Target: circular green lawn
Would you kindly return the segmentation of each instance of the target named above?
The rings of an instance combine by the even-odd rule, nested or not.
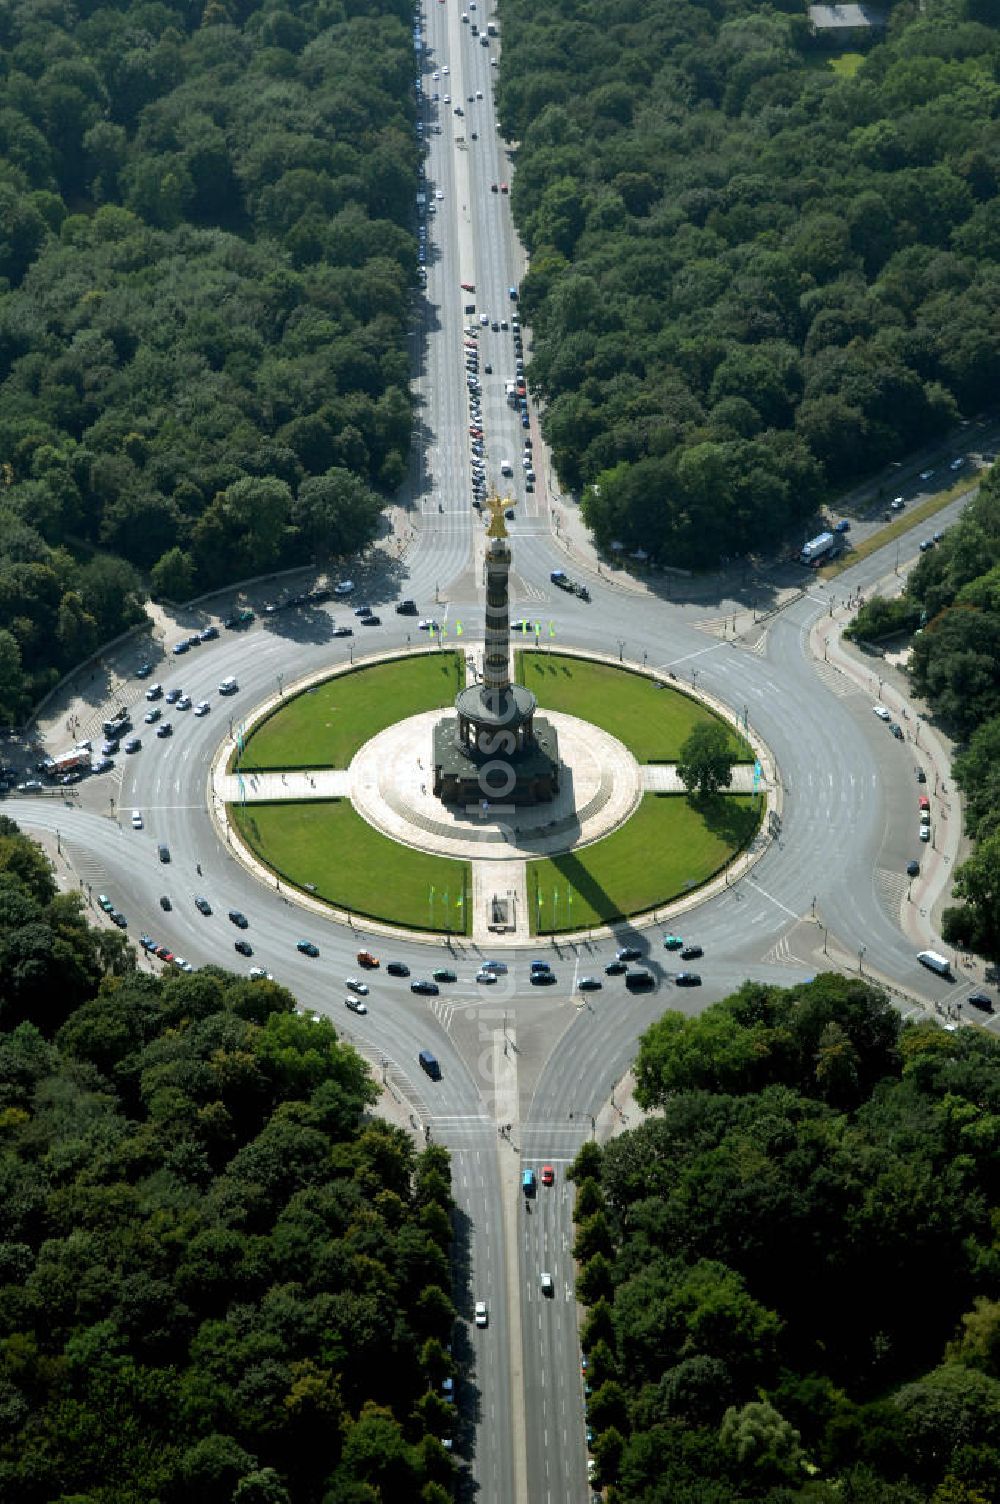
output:
[[[415,653],[383,663],[341,672],[280,702],[247,736],[239,762],[240,772],[284,771],[297,769],[346,768],[359,748],[384,728],[412,715],[437,708],[449,707],[465,684],[465,656],[450,650]]]
[[[696,725],[710,723],[723,725],[729,733],[734,762],[754,761],[754,751],[741,735],[701,702],[676,687],[665,686],[640,671],[570,655],[537,650],[518,650],[515,654],[516,678],[536,694],[540,709],[568,713],[595,724],[622,742],[640,763],[677,761],[683,744]]]
[[[764,796],[723,794],[706,801],[681,795],[646,794],[629,821],[605,837],[575,851],[527,861],[527,898],[532,933],[566,932],[606,924],[665,905],[706,882],[754,837],[762,816]],[[250,849],[281,879],[340,909],[411,929],[465,933],[470,932],[471,862],[423,852],[396,842],[370,826],[346,799],[231,804],[230,817]],[[363,743],[391,724],[429,709],[450,707],[465,681],[464,656],[438,649],[336,675],[280,704],[247,738],[239,765],[242,772],[306,768],[346,768]],[[563,654],[524,650],[516,652],[516,678],[537,694],[540,710],[562,711],[592,722],[620,740],[640,763],[676,762],[684,742],[696,724],[721,719],[691,696],[624,667]],[[735,761],[753,759],[753,749],[728,725]]]

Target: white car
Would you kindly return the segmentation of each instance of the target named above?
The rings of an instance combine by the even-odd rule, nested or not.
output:
[[[207,701],[203,700],[196,705],[194,709],[195,716],[200,717],[209,714],[211,710],[211,704]]]
[[[931,837],[931,829],[929,825],[922,825],[919,829],[919,837],[920,841],[926,843],[930,841]]]
[[[905,506],[905,500],[903,496],[896,496],[891,503],[891,510],[897,512],[903,510]]]
[[[491,984],[496,982],[497,978],[496,973],[491,970],[481,969],[476,974],[475,980],[479,983]]]
[[[195,969],[193,965],[183,957],[175,955],[173,964],[185,973],[193,973]]]
[[[543,1294],[551,1296],[554,1292],[554,1282],[551,1273],[543,1270],[540,1274],[540,1287]]]
[[[443,200],[444,194],[442,190],[438,189],[435,192],[435,198],[439,201]]]
[[[368,985],[364,982],[357,978],[348,977],[345,981],[345,986],[353,992],[361,996],[367,996],[369,992]]]
[[[475,1323],[477,1327],[485,1328],[488,1324],[488,1313],[486,1301],[477,1301],[475,1304]]]
[[[255,980],[265,979],[269,980],[273,980],[273,975],[261,967],[256,966],[249,969],[248,975],[250,979]]]
[[[132,829],[139,830],[143,829],[143,818],[141,812],[137,810],[132,810],[131,819]]]
[[[448,65],[444,65],[441,70],[443,75],[447,76],[450,70]]]
[[[482,313],[479,316],[480,325],[485,327],[489,325],[490,320],[488,314]]]
[[[357,997],[349,996],[344,999],[345,1006],[351,1011],[357,1014],[362,1015],[367,1014],[367,1006],[363,1000]]]
[[[927,469],[919,473],[919,479],[924,482],[928,481],[934,476],[934,469]]]
[[[964,456],[959,456],[950,462],[949,468],[953,471],[957,471],[961,469],[965,462]]]
[[[334,590],[334,594],[341,597],[346,596],[352,593],[355,587],[354,582],[350,580],[344,580],[335,585]]]
[[[883,705],[877,705],[872,707],[873,713],[881,720],[887,723],[891,721],[891,715],[889,710]]]

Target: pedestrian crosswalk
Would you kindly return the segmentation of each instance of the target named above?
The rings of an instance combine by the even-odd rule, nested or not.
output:
[[[877,868],[875,875],[876,890],[889,916],[894,922],[898,920],[901,908],[910,882],[904,873]]]
[[[842,673],[826,661],[814,660],[813,665],[814,670],[830,693],[839,698],[844,698],[858,693],[857,687]]]

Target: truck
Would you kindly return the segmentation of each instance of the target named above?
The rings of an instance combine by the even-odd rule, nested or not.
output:
[[[939,953],[932,950],[923,950],[917,954],[918,961],[929,969],[942,976],[951,977],[951,968],[949,959]]]
[[[47,777],[54,778],[74,770],[90,771],[92,763],[92,756],[89,750],[78,747],[46,760],[44,770]]]
[[[799,556],[799,562],[805,566],[815,567],[825,558],[832,556],[837,551],[839,544],[839,538],[831,531],[825,531],[806,543]]]
[[[507,404],[513,407],[518,407],[518,398],[517,383],[513,380],[508,380],[505,384],[505,392]]]

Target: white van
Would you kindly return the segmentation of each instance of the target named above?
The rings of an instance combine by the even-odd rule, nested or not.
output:
[[[502,459],[500,465],[500,471],[503,476],[511,476],[513,473],[512,463],[508,459]]]
[[[223,680],[218,687],[218,691],[220,695],[230,695],[236,693],[238,689],[238,682],[236,678],[231,676]]]
[[[951,966],[948,958],[932,950],[925,950],[918,953],[917,959],[929,969],[942,976],[951,976]]]

